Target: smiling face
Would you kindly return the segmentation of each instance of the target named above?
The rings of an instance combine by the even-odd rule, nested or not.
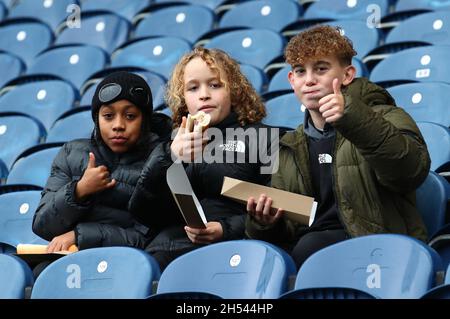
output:
[[[354,77],[355,69],[352,65],[342,66],[337,58],[333,56],[328,56],[315,60],[307,61],[304,65],[298,65],[294,66],[292,71],[290,71],[288,75],[289,81],[297,97],[308,110],[317,110],[319,106],[319,100],[329,94],[333,93],[333,81],[336,77],[343,86],[350,84]]]
[[[99,112],[99,124],[101,137],[105,144],[115,153],[122,153],[126,152],[135,146],[140,136],[143,118],[141,110],[127,100],[120,100],[107,105],[102,105]]]
[[[231,98],[230,93],[224,82],[220,78],[219,74],[211,69],[204,60],[199,57],[196,57],[189,62],[185,67],[183,80],[184,86],[184,97],[186,105],[190,114],[195,114],[200,110],[211,115],[211,120],[210,124],[214,126],[219,123],[229,115],[231,111]]]

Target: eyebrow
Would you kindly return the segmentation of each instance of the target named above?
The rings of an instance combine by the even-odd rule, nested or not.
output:
[[[219,77],[217,76],[213,77],[211,77],[207,79],[207,82],[214,81],[221,81]],[[200,82],[200,80],[195,78],[194,79],[190,79],[190,80],[185,83],[188,84],[189,84],[193,82]]]
[[[129,110],[131,108],[135,108],[139,110],[140,109],[136,106],[132,104],[126,104],[123,108],[122,110],[125,111]],[[112,105],[108,104],[106,104],[101,107],[103,108],[109,108],[107,109],[111,110],[118,111],[114,109]]]

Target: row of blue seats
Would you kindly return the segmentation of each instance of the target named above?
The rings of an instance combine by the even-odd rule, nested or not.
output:
[[[35,283],[30,269],[24,261],[15,256],[0,254],[0,298],[24,298],[26,287],[32,287],[31,298],[40,299],[54,299],[125,298],[184,299],[249,298],[253,299],[282,298],[305,299],[359,299],[378,298],[387,299],[450,298],[450,268],[442,281],[445,269],[437,253],[430,247],[410,237],[390,234],[381,234],[350,239],[325,248],[311,255],[297,273],[293,260],[286,252],[266,242],[251,240],[230,241],[208,245],[177,258],[161,273],[156,261],[148,254],[140,250],[124,247],[98,248],[88,249],[65,256],[51,263],[39,276]],[[289,280],[295,278],[294,287],[290,287]],[[157,281],[157,289],[153,292],[152,287]]]

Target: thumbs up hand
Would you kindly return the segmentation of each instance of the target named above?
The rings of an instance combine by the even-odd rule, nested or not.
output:
[[[335,122],[343,116],[345,103],[344,98],[341,92],[341,85],[336,77],[333,81],[333,93],[325,96],[319,100],[319,111],[327,123],[331,123]]]
[[[95,162],[95,158],[94,154],[90,151],[88,164],[81,179],[78,182],[76,188],[76,196],[78,200],[83,201],[89,196],[98,192],[114,187],[116,183],[115,179],[110,180],[110,174],[106,166],[102,165],[97,167]]]

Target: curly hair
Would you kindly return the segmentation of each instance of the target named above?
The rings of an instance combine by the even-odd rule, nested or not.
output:
[[[321,25],[307,29],[293,37],[289,42],[285,49],[285,54],[286,62],[292,66],[303,65],[307,62],[313,59],[322,58],[326,56],[333,55],[336,57],[342,66],[347,66],[351,64],[352,59],[357,53],[353,47],[352,41],[345,36],[341,34],[341,29],[338,27],[334,27],[327,25]]]
[[[178,127],[182,121],[182,117],[188,115],[188,109],[185,102],[184,95],[184,71],[187,64],[196,57],[200,57],[213,71],[217,73],[220,80],[224,85],[226,89],[230,92],[231,106],[238,116],[238,120],[241,126],[259,121],[266,116],[265,106],[253,87],[241,71],[238,63],[222,50],[216,49],[208,49],[201,47],[196,47],[194,50],[184,55],[175,66],[168,82],[165,97],[166,103],[172,111],[174,127]]]

